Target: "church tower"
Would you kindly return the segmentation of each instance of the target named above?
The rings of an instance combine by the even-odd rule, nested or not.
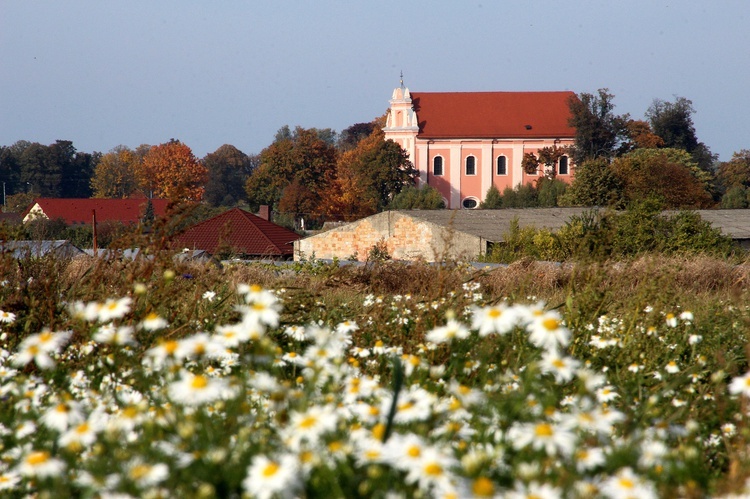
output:
[[[409,89],[404,86],[402,77],[400,86],[393,90],[390,106],[384,130],[386,140],[390,139],[397,143],[407,152],[412,163],[416,164],[416,139],[419,129],[417,115],[412,106],[412,101]]]

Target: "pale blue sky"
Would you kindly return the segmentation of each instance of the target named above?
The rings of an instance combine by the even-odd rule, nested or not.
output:
[[[272,142],[275,133],[282,125],[341,129],[383,114],[402,70],[406,85],[413,91],[568,90],[593,93],[605,86],[615,95],[616,112],[641,119],[654,98],[672,101],[676,95],[693,100],[697,136],[725,161],[737,150],[750,148],[750,1],[659,1],[655,0],[599,1],[334,1],[133,0],[123,1],[0,0],[0,145],[9,145],[21,139],[49,144],[58,139],[72,140],[79,152],[107,151],[118,145],[156,144],[175,138],[187,143],[199,158],[228,142],[247,153],[257,153]]]

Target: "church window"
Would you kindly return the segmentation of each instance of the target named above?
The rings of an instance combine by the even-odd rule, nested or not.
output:
[[[564,175],[568,175],[569,173],[568,158],[567,156],[562,156],[559,160],[559,168],[558,170],[559,174]]]
[[[468,175],[476,175],[476,158],[473,156],[467,156],[465,162],[465,174]]]
[[[498,156],[497,158],[496,169],[496,175],[502,176],[507,175],[507,157],[503,156]]]
[[[477,199],[473,197],[468,197],[463,200],[462,204],[463,208],[468,209],[474,209],[478,207],[479,203]]]
[[[443,158],[440,156],[435,156],[433,160],[433,175],[438,176],[442,176],[443,174]]]

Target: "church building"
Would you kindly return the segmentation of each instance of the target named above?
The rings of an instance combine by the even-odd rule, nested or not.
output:
[[[440,191],[449,209],[471,209],[477,207],[493,183],[501,192],[506,188],[535,182],[545,172],[537,171],[530,174],[524,171],[522,163],[525,153],[535,153],[542,148],[574,145],[575,129],[568,124],[570,115],[569,100],[576,97],[573,92],[565,91],[542,92],[424,92],[412,93],[402,84],[393,91],[385,128],[385,137],[401,145],[420,174],[419,185],[426,183]],[[565,154],[556,163],[556,178],[568,182],[573,178],[574,166]]]

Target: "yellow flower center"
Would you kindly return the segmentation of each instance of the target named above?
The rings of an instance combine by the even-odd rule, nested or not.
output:
[[[263,291],[261,286],[257,284],[254,284],[250,286],[250,291],[256,293]]]
[[[485,477],[480,477],[474,481],[472,487],[472,491],[475,496],[480,497],[493,497],[495,493],[494,485],[492,481]]]
[[[266,478],[274,476],[278,471],[279,470],[279,466],[278,464],[274,462],[270,462],[270,463],[266,465],[262,472],[263,477],[267,477]]]
[[[495,319],[499,318],[502,314],[502,313],[499,309],[495,308],[493,308],[489,310],[488,315],[491,319]]]
[[[26,458],[26,462],[30,465],[35,466],[42,464],[48,461],[50,457],[49,453],[45,451],[36,451],[38,452],[33,452]]]
[[[201,375],[199,375],[194,377],[191,383],[191,387],[195,389],[204,389],[208,386],[208,382],[207,378]]]
[[[635,487],[635,483],[631,480],[627,478],[621,478],[617,481],[621,487],[625,489],[631,489]]]
[[[553,429],[551,425],[546,423],[541,423],[543,424],[538,424],[535,428],[535,432],[536,436],[543,437],[551,437],[554,433]]]
[[[431,476],[438,476],[442,475],[443,471],[442,467],[438,463],[432,462],[424,466],[424,471],[426,475]]]
[[[420,456],[421,454],[421,450],[418,446],[414,445],[411,445],[407,450],[407,455],[410,457],[415,458]]]
[[[308,416],[303,419],[299,422],[299,427],[303,428],[308,429],[313,427],[317,421],[315,417],[311,416]]]
[[[548,318],[543,321],[542,324],[547,330],[552,331],[558,329],[560,324],[558,320],[554,318]]]

